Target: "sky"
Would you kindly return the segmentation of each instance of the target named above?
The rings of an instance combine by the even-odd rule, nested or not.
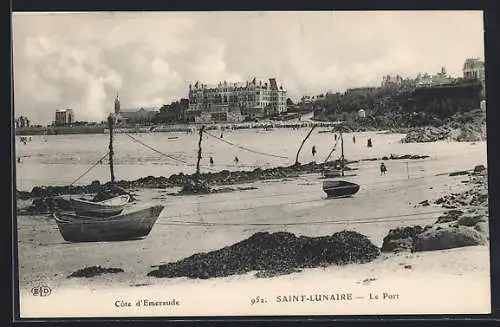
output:
[[[330,91],[341,92],[350,87],[377,86],[385,74],[398,74],[409,78],[420,72],[436,73],[443,65],[451,76],[462,76],[462,67],[466,58],[475,57],[484,58],[483,16],[481,11],[355,12],[322,11],[317,12],[155,12],[45,13],[14,13],[12,18],[13,36],[14,96],[15,116],[25,115],[34,123],[47,124],[53,121],[56,109],[73,108],[77,120],[101,121],[112,111],[115,97],[119,94],[122,108],[158,107],[187,96],[189,84],[196,82],[214,84],[225,80],[229,82],[274,78],[288,91],[288,95],[295,101],[303,95],[314,95]]]

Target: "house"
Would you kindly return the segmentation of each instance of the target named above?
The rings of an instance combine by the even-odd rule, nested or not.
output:
[[[70,125],[75,121],[74,116],[73,110],[71,109],[57,109],[55,113],[55,120],[54,125],[59,126],[66,126]]]

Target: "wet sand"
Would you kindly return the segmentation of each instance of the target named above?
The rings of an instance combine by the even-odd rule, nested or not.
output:
[[[160,203],[166,206],[149,236],[140,240],[121,242],[83,243],[68,243],[63,240],[53,219],[46,216],[19,216],[18,221],[21,287],[28,288],[35,280],[63,286],[69,281],[64,277],[76,270],[93,265],[123,268],[127,273],[111,277],[118,283],[140,283],[153,265],[177,260],[195,253],[214,250],[241,240],[259,231],[286,231],[301,235],[314,236],[327,235],[346,229],[356,231],[369,237],[375,245],[381,246],[383,238],[391,228],[416,224],[423,225],[433,223],[444,209],[437,206],[418,206],[419,202],[427,199],[431,200],[466,187],[460,182],[468,178],[463,176],[450,177],[446,175],[424,178],[406,179],[395,172],[388,176],[379,176],[373,168],[372,178],[357,176],[350,179],[360,182],[363,178],[362,186],[356,197],[341,199],[326,199],[321,187],[322,180],[319,175],[310,175],[295,179],[253,183],[257,190],[199,196],[169,196],[165,194],[175,190],[138,190],[138,203]],[[230,225],[201,226],[181,224],[198,221]],[[268,226],[247,226],[255,223],[272,224]],[[369,169],[363,169],[365,174],[369,174]]]

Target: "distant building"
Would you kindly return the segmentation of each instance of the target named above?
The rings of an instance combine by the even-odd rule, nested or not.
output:
[[[120,116],[120,121],[125,122],[131,124],[151,124],[154,120],[159,111],[155,108],[141,108],[139,109],[132,109],[124,110],[120,111],[119,118]]]
[[[485,71],[484,62],[479,60],[479,58],[467,58],[463,66],[463,75],[464,79],[477,79],[481,81],[485,80]]]
[[[114,111],[115,115],[119,115],[121,110],[119,96],[118,93],[115,99],[114,106]]]
[[[389,88],[391,87],[404,88],[427,87],[448,84],[453,82],[455,79],[448,75],[445,67],[441,67],[441,71],[433,75],[426,73],[420,73],[414,78],[403,78],[399,75],[393,76],[389,75],[383,76],[381,84],[381,88]]]
[[[60,110],[56,110],[55,117],[55,125],[58,126],[65,126],[70,125],[75,122],[73,110],[71,109],[58,109]]]
[[[21,128],[30,127],[30,122],[27,117],[21,116],[15,119],[15,127],[17,128]]]
[[[115,124],[148,124],[152,123],[159,111],[154,108],[145,108],[141,107],[140,109],[121,109],[121,105],[118,94],[114,102],[114,113],[113,115]]]
[[[485,84],[485,63],[478,58],[467,58],[463,66],[463,78],[468,80],[475,79],[481,81],[482,89],[481,94],[484,98],[486,85]]]
[[[286,100],[287,98],[287,93],[282,86],[278,86],[275,78],[270,78],[269,83],[260,81],[258,83],[255,77],[251,82],[247,82],[243,84],[223,82],[219,82],[217,86],[210,86],[197,82],[193,85],[189,85],[189,105],[186,114],[187,121],[204,122],[227,121],[237,122],[247,118],[260,118],[286,112],[287,108]]]

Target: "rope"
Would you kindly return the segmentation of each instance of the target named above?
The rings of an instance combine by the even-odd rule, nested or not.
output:
[[[373,217],[366,217],[361,219],[351,220],[346,219],[342,220],[325,220],[321,221],[299,222],[262,223],[227,223],[192,221],[173,220],[169,222],[159,223],[161,225],[186,225],[193,226],[191,225],[200,226],[277,226],[312,225],[340,224],[353,223],[361,224],[368,223],[392,222],[403,221],[408,221],[408,219],[387,219],[390,218],[397,218],[421,216],[438,213],[441,214],[450,210],[434,210],[436,211],[431,211],[419,213],[392,215]]]
[[[292,202],[278,203],[274,203],[266,205],[246,207],[244,208],[237,208],[222,210],[216,210],[186,214],[172,215],[166,217],[170,218],[201,215],[220,214],[224,213],[242,211],[246,211],[255,209],[260,208],[264,208],[277,207],[287,205],[293,205],[300,204],[317,202],[324,201],[326,198],[319,198],[315,199],[309,199],[296,201]],[[269,195],[265,197],[268,198],[274,196],[282,196],[280,195]],[[209,203],[215,203],[213,200]],[[304,193],[303,191],[299,193]],[[391,190],[393,189],[388,189]],[[224,202],[226,201],[221,201]],[[192,203],[195,204],[197,203]]]
[[[181,159],[176,158],[160,151],[150,146],[135,138],[131,135],[127,133],[123,133],[138,143],[151,150],[157,153],[175,161],[183,163],[189,166],[194,166],[194,165],[188,162]],[[204,166],[204,168],[214,171],[215,171],[215,169],[208,167]]]
[[[355,219],[351,220],[347,219],[337,220],[328,220],[305,222],[290,222],[268,223],[234,223],[191,221],[174,220],[167,222],[158,221],[155,225],[185,226],[201,226],[206,227],[229,226],[239,226],[243,227],[252,226],[289,226],[312,225],[327,225],[350,224],[371,224],[387,222],[406,222],[414,220],[421,220],[423,217],[415,218],[409,218],[433,214],[442,214],[453,210],[433,210],[435,211],[430,211],[418,213],[378,216],[370,216],[359,219]],[[21,228],[32,228],[38,225],[31,225],[29,226],[21,226]],[[105,220],[101,221],[96,219],[95,223],[100,222],[106,222]],[[49,229],[58,230],[55,226]],[[160,217],[164,219],[169,217]]]
[[[109,152],[106,153],[106,154],[97,161],[88,169],[81,175],[75,180],[70,184],[69,183],[69,187],[70,187],[75,183],[78,181],[88,173],[104,159],[109,155]],[[71,192],[70,193],[71,195]]]
[[[272,154],[258,151],[251,149],[241,145],[236,144],[220,138],[206,131],[205,132],[206,134],[220,141],[228,144],[241,149],[244,150],[257,154],[273,157],[275,157],[284,159],[288,159],[288,157]]]
[[[292,192],[276,194],[271,194],[255,196],[245,196],[245,200],[251,200],[277,197],[281,197],[299,194],[315,194],[319,192],[318,190],[306,191],[308,190],[301,190]],[[438,177],[442,176],[435,176],[431,175],[429,176],[417,177],[396,179],[388,181],[383,181],[371,183],[365,183],[360,186],[362,187],[373,185],[377,185],[395,182],[399,182],[411,180],[418,180]],[[207,204],[222,203],[227,202],[227,199],[220,200],[210,199],[206,201],[183,201],[181,205],[198,205]],[[397,190],[403,188],[407,189],[410,188],[422,186],[420,183],[415,185],[402,185],[396,186],[389,188],[384,189],[384,191],[388,191]],[[371,192],[375,190],[366,189],[363,193],[367,192]],[[322,183],[315,183],[314,187]],[[235,201],[244,201],[241,199],[236,199]],[[173,217],[180,217],[181,215],[177,216],[170,216]]]
[[[415,217],[417,216],[421,216],[425,214],[429,214],[430,212],[420,213],[402,215],[371,217],[367,217],[362,220],[343,220],[335,221],[329,220],[312,222],[264,223],[211,223],[195,222],[187,224],[188,223],[164,222],[158,222],[154,225],[169,226],[179,226],[202,227],[226,227],[230,226],[235,227],[263,227],[284,226],[317,225],[330,225],[361,224],[375,224],[382,223],[418,221],[422,220],[422,217]],[[59,230],[58,226],[51,226],[45,230]],[[26,229],[36,227],[34,226],[21,226],[20,229]],[[47,243],[43,245],[66,244],[64,243]],[[405,219],[385,219],[392,217],[398,218],[401,217],[405,217]],[[445,213],[449,211],[442,211],[439,213]],[[413,216],[416,218],[411,218]]]
[[[325,164],[331,156],[335,150],[339,140],[339,138],[337,138],[335,143],[332,149],[324,161]]]

